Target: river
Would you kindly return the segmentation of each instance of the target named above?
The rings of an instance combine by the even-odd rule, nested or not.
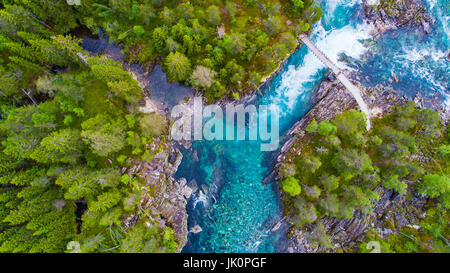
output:
[[[268,175],[272,172],[275,152],[261,152],[259,141],[196,141],[191,150],[183,150],[184,158],[177,175],[190,181],[194,178],[199,185],[205,185],[188,202],[189,226],[199,225],[204,230],[197,234],[190,233],[188,242],[183,251],[188,252],[281,252],[286,251],[286,223],[274,233],[269,230],[283,216],[276,183]],[[337,0],[333,1],[318,1],[324,12],[322,20],[315,26],[311,39],[331,60],[341,68],[359,71],[363,84],[370,86],[380,83],[386,85],[390,84],[401,93],[413,98],[418,91],[425,97],[435,96],[449,106],[449,66],[446,56],[448,48],[448,26],[449,16],[445,0],[431,1],[426,4],[436,21],[430,34],[425,36],[417,30],[405,28],[387,32],[375,41],[371,35],[372,25],[364,21],[361,2],[356,0]],[[283,69],[262,92],[252,103],[269,105],[278,109],[280,113],[280,134],[284,133],[311,108],[310,98],[315,88],[325,76],[327,70],[320,62],[305,46],[290,57]],[[398,83],[389,79],[394,70],[399,80]]]
[[[286,252],[287,240],[286,234],[288,227],[285,222],[276,232],[269,231],[282,217],[282,207],[278,192],[277,183],[269,175],[273,170],[276,152],[260,152],[260,141],[195,141],[190,149],[186,150],[180,147],[184,157],[176,176],[185,177],[188,182],[195,179],[200,189],[188,200],[188,228],[199,225],[203,231],[196,234],[189,233],[188,242],[182,251],[189,252]],[[321,21],[315,25],[310,39],[340,68],[358,71],[362,84],[372,86],[378,84],[391,85],[400,93],[413,98],[419,91],[424,98],[435,98],[450,108],[449,80],[450,68],[447,59],[450,16],[446,0],[427,0],[427,9],[435,20],[430,35],[425,35],[416,29],[406,28],[386,32],[376,41],[371,34],[373,26],[364,20],[361,0],[318,0],[318,4],[323,8],[324,15]],[[257,105],[269,105],[271,109],[277,109],[280,114],[280,135],[282,135],[312,107],[310,99],[316,87],[326,76],[327,70],[313,54],[304,46],[291,55],[281,72],[268,83],[257,97],[249,103]],[[164,73],[157,67],[147,79],[152,97],[169,108],[193,93],[177,83],[167,83]],[[93,52],[106,47],[120,56],[120,49],[105,42],[100,45],[93,40],[85,39],[83,47]],[[391,80],[392,71],[396,73],[399,82]],[[138,70],[142,75],[142,68],[133,65],[130,70]]]

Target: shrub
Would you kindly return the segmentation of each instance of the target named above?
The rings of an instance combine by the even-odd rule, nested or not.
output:
[[[282,185],[283,190],[288,194],[292,196],[296,196],[300,194],[301,192],[301,187],[297,179],[293,177],[288,177],[281,183]]]

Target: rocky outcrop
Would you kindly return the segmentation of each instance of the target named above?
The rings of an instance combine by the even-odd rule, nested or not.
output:
[[[358,240],[362,239],[369,228],[374,228],[378,233],[386,236],[393,231],[406,225],[411,225],[422,217],[421,208],[426,202],[425,198],[417,197],[412,207],[409,201],[405,201],[405,196],[396,194],[391,190],[387,190],[379,186],[376,190],[381,197],[374,205],[373,213],[368,215],[357,211],[352,219],[338,219],[331,217],[324,217],[318,220],[326,229],[328,234],[332,240],[334,247],[329,252],[341,247],[345,251],[354,251],[359,244]],[[309,142],[308,136],[305,131],[310,122],[314,119],[318,122],[325,120],[332,120],[338,114],[358,107],[356,102],[341,84],[330,74],[319,86],[314,95],[311,102],[316,104],[301,120],[296,123],[286,135],[288,139],[282,147],[277,160],[277,167],[286,162],[292,161],[296,156],[301,154],[300,142],[304,144]],[[380,116],[389,112],[394,106],[404,104],[409,100],[405,97],[398,96],[392,87],[379,85],[372,87],[361,86],[358,82],[354,82],[361,90],[364,99],[369,106],[372,117]],[[310,252],[325,251],[325,249],[312,244],[309,238],[313,237],[312,232],[315,223],[302,229],[292,227],[290,231],[290,245],[287,249],[288,252]],[[349,77],[355,79],[355,75]]]
[[[427,12],[426,7],[422,0],[395,0],[391,1],[379,0],[363,0],[363,5],[366,18],[373,22],[375,28],[372,34],[376,37],[387,31],[407,26],[411,26],[418,27],[423,30],[427,34],[431,32],[431,26],[434,22]]]
[[[150,98],[146,97],[145,96],[143,100],[141,100],[141,106],[139,106],[138,111],[139,111],[146,114],[154,113],[158,111],[158,109],[156,105]]]
[[[323,247],[315,246],[310,242],[308,238],[312,237],[312,227],[304,229],[292,229],[291,244],[288,248],[288,252],[310,253],[315,252],[331,251],[332,252],[341,247],[345,251],[352,252],[356,251],[366,232],[370,229],[375,230],[384,240],[391,234],[406,226],[416,229],[420,228],[414,224],[425,217],[424,207],[428,199],[422,196],[416,196],[414,200],[405,200],[405,195],[396,194],[393,190],[388,190],[382,187],[377,187],[376,192],[380,195],[380,199],[374,205],[372,214],[364,214],[357,210],[351,219],[338,219],[331,217],[324,217],[319,220],[323,225],[332,240],[333,248],[328,250]]]
[[[145,194],[143,199],[140,204],[140,209],[141,217],[145,217],[149,224],[164,227],[171,227],[174,231],[174,237],[179,246],[179,251],[186,244],[188,231],[187,228],[187,221],[188,215],[186,209],[187,200],[192,195],[192,190],[187,184],[186,179],[182,178],[175,180],[174,176],[183,157],[180,151],[170,143],[167,143],[156,138],[150,145],[149,149],[153,152],[160,150],[160,153],[156,154],[153,160],[147,162],[141,161],[134,161],[133,167],[127,170],[128,173],[138,175],[144,183],[144,188]],[[136,215],[134,221],[138,220]]]
[[[436,92],[433,96],[430,96],[424,97],[419,91],[415,96],[413,100],[419,107],[432,109],[438,112],[441,118],[443,124],[446,125],[448,124],[450,117],[450,106],[442,102],[442,99],[439,93]]]
[[[300,148],[295,145],[296,141],[300,138],[303,142],[307,141],[305,133],[306,128],[314,118],[317,122],[324,120],[332,120],[337,115],[351,109],[357,109],[358,106],[355,100],[348,92],[344,86],[330,73],[328,78],[321,82],[311,100],[311,103],[315,105],[308,113],[289,130],[285,137],[288,138],[283,145],[277,158],[277,166],[295,156],[301,153]],[[362,96],[369,106],[372,118],[389,110],[391,106],[405,103],[407,98],[397,95],[393,88],[380,85],[368,88],[360,85],[358,82],[352,82],[362,91]],[[354,78],[350,74],[349,78]]]

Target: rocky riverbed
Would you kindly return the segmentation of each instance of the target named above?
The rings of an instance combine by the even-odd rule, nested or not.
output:
[[[381,0],[363,0],[363,5],[366,18],[375,25],[373,35],[377,37],[387,31],[402,27],[411,26],[420,28],[426,33],[431,33],[431,25],[434,24],[433,20],[428,14],[423,0],[395,0],[391,1]]]

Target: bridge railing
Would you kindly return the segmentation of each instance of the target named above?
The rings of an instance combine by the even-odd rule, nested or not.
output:
[[[334,63],[319,49],[316,46],[306,35],[300,33],[299,37],[302,42],[309,48],[316,57],[336,75],[336,77],[344,86],[357,102],[359,107],[363,113],[365,113],[367,120],[366,126],[368,131],[371,126],[370,118],[371,116],[369,108],[364,100],[361,95],[361,91],[354,85],[350,81]]]

